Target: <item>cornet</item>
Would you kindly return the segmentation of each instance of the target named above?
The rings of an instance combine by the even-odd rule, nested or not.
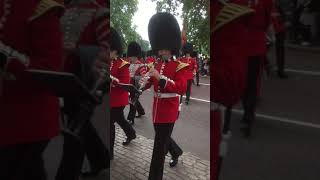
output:
[[[144,75],[144,78],[143,76],[139,82],[139,87],[140,85],[139,90],[140,91],[144,90],[143,89],[146,85],[151,77],[150,76],[150,71],[155,68],[155,67],[158,63],[158,59],[159,60],[158,58],[151,66],[149,71]]]

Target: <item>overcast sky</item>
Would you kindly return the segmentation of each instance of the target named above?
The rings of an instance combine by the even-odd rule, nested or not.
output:
[[[150,19],[156,12],[156,2],[152,2],[151,0],[138,0],[139,4],[138,5],[138,9],[133,18],[133,24],[136,25],[137,25],[137,30],[138,34],[140,34],[143,39],[149,41],[148,34],[148,24]],[[182,20],[179,15],[179,17],[176,17],[177,20],[180,26],[180,30],[182,30]],[[181,6],[178,10],[179,12],[179,14],[181,14],[182,8]]]

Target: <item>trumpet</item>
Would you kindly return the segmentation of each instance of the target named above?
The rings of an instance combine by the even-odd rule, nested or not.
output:
[[[140,88],[139,86],[139,91],[142,91],[143,89],[146,85],[151,77],[150,75],[150,71],[153,70],[158,63],[158,59],[153,63],[152,63],[149,71],[140,79],[139,84]]]

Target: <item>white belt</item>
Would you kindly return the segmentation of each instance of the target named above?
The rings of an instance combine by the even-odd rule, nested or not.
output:
[[[154,97],[163,98],[168,98],[179,97],[179,95],[175,93],[154,93]]]

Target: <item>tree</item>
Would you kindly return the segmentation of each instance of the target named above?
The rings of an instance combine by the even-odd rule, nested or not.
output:
[[[182,16],[184,21],[187,25],[187,41],[195,45],[195,49],[199,52],[208,56],[210,53],[210,23],[209,8],[210,8],[209,4],[209,0],[150,0],[157,3],[157,12],[169,12],[175,16],[180,15],[177,11],[177,8],[182,5]]]
[[[143,40],[141,36],[136,32],[136,27],[132,22],[133,17],[138,8],[137,9],[138,1],[139,0],[111,0],[110,3],[111,7],[110,12],[111,21],[111,26],[113,27],[119,32],[123,39],[123,43],[124,51],[126,51],[127,47],[127,46],[131,41],[135,41],[141,45],[142,50],[146,51],[150,49],[150,46],[148,41]]]

